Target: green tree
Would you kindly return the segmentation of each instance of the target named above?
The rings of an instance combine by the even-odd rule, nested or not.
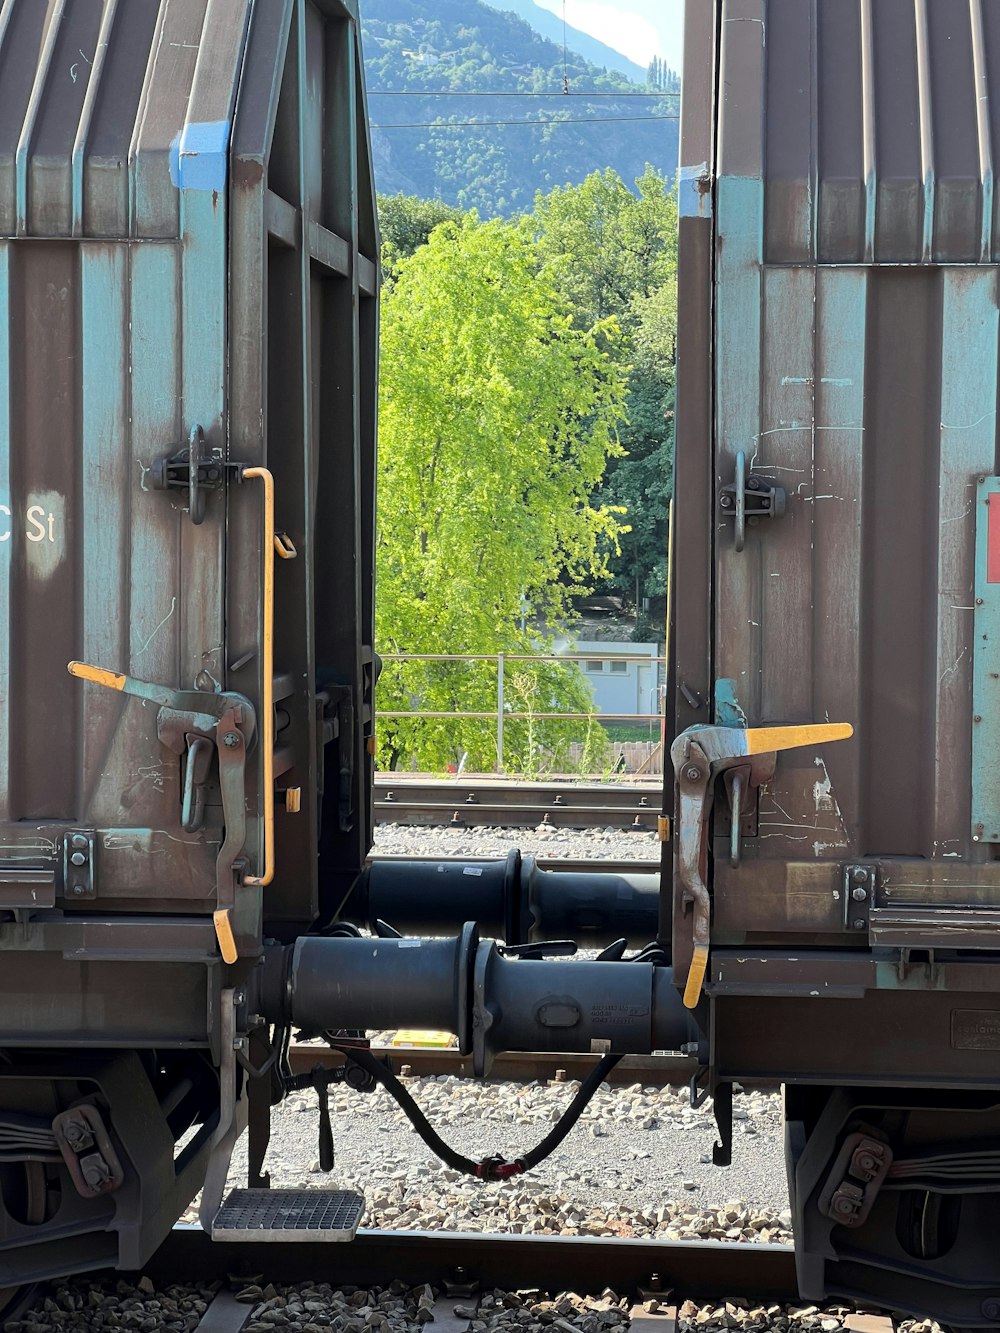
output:
[[[562,293],[571,301],[581,326],[614,315],[628,334],[635,326],[634,302],[637,297],[647,297],[676,277],[677,203],[667,180],[648,165],[632,192],[612,169],[591,173],[580,185],[560,187],[536,197],[534,214],[540,251],[547,271]]]
[[[391,271],[401,259],[408,257],[427,241],[432,230],[443,222],[461,218],[461,211],[437,199],[426,199],[398,193],[378,198],[378,213],[382,244],[382,262],[386,271]]]
[[[673,369],[676,328],[676,284],[669,279],[648,296],[633,297],[629,321],[632,359],[627,400],[627,422],[620,433],[625,455],[615,460],[600,496],[605,503],[623,507],[629,523],[613,561],[613,586],[633,600],[638,609],[644,596],[663,596],[666,591],[666,548],[669,501],[672,493],[674,384]]]
[[[545,270],[574,307],[579,325],[614,316],[622,333],[612,352],[628,370],[627,419],[619,435],[625,454],[612,461],[599,494],[601,503],[625,509],[627,526],[616,551],[608,553],[611,576],[607,584],[639,605],[643,597],[665,592],[668,503],[672,487],[673,350],[676,327],[676,200],[666,180],[648,166],[631,192],[613,170],[592,173],[580,186],[567,186],[537,197],[535,218]]]
[[[619,524],[611,509],[589,502],[610,457],[618,453],[617,428],[623,414],[624,374],[613,353],[617,335],[614,320],[587,329],[574,327],[571,312],[541,268],[529,227],[469,218],[435,227],[426,245],[399,262],[382,314],[376,641],[381,652],[494,654],[538,651],[540,644],[518,628],[523,597],[548,624],[560,623],[572,597],[605,571],[602,551],[614,550]],[[443,720],[427,722],[387,717],[386,712],[416,705],[426,711],[490,711],[496,702],[496,662],[395,662],[388,660],[379,684],[380,762],[387,768],[404,755],[426,768],[441,768],[466,750],[471,767],[491,767],[496,760],[495,720]],[[531,714],[527,722],[510,721],[504,732],[507,765],[536,770],[558,760],[575,728],[537,716],[556,711],[589,711],[591,695],[577,669],[553,663],[516,664],[506,684],[510,711]]]

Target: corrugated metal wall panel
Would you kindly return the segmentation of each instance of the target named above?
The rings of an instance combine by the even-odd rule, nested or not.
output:
[[[71,893],[62,874],[64,835],[73,826],[93,832],[99,898],[124,910],[207,910],[232,903],[240,950],[258,942],[262,920],[290,935],[342,900],[371,843],[371,531],[354,507],[371,501],[373,482],[377,230],[366,134],[356,4],[346,0],[2,0],[0,6],[0,851],[5,866],[55,867],[57,898]],[[191,522],[186,488],[163,493],[153,487],[152,464],[181,452],[198,426],[214,464],[269,466],[275,477],[277,519],[299,550],[276,576],[274,686],[283,724],[272,771],[258,742],[242,775],[247,833],[237,850],[248,874],[264,874],[264,781],[302,796],[276,805],[277,874],[265,893],[245,883],[229,859],[216,867],[225,819],[215,758],[209,755],[204,826],[191,833],[181,823],[184,736],[160,740],[157,707],[67,675],[67,662],[78,659],[169,688],[235,691],[252,702],[260,737],[264,689],[263,496],[259,480],[240,486],[234,469],[207,497],[204,522]],[[329,768],[323,819],[325,885],[318,886],[317,850],[324,765]]]
[[[856,635],[843,630],[857,621],[858,590],[863,584],[865,565],[863,538],[865,516],[864,455],[866,372],[867,272],[860,268],[823,268],[816,273],[815,399],[816,403],[815,459],[811,475],[776,474],[794,495],[811,495],[815,603],[822,610],[814,616],[814,695],[835,718],[859,718],[861,710],[863,666]],[[816,821],[824,826],[813,841],[829,844],[824,850],[834,855],[851,845],[850,831],[858,827],[862,800],[859,750],[831,746],[825,762],[836,764],[836,802],[839,809],[814,810]]]
[[[12,513],[11,461],[10,366],[10,313],[6,301],[10,289],[9,274],[10,245],[0,239],[0,519],[9,521]],[[0,626],[11,624],[11,594],[12,560],[8,554],[10,541],[9,522],[4,522],[0,530],[0,545],[8,549],[0,557]],[[4,635],[0,632],[0,739],[10,735],[11,694],[10,656],[4,643]],[[10,772],[9,765],[10,747],[4,738],[0,740],[0,820],[7,821],[10,817]]]
[[[976,610],[976,533],[998,466],[998,205],[991,175],[1000,122],[987,80],[1000,78],[1000,6],[966,0],[716,0],[719,59],[713,209],[682,210],[681,266],[701,258],[699,226],[713,230],[715,268],[708,302],[714,321],[711,348],[686,346],[682,322],[678,400],[678,474],[695,475],[705,433],[690,428],[706,405],[692,397],[700,357],[713,355],[715,491],[733,481],[737,450],[788,493],[786,516],[749,527],[745,551],[734,550],[732,520],[715,511],[711,586],[678,587],[678,662],[692,618],[683,609],[699,593],[712,609],[714,718],[729,725],[848,721],[856,728],[852,741],[780,756],[775,777],[760,793],[757,836],[745,838],[742,866],[728,865],[728,832],[720,823],[714,865],[714,936],[721,942],[792,929],[829,942],[846,930],[841,867],[856,858],[881,858],[879,902],[1000,902],[1000,868],[990,844],[992,756],[1000,742],[1000,718],[979,640],[996,632],[988,607]],[[700,520],[682,507],[678,517],[678,552],[698,544]],[[693,674],[684,683],[695,700],[705,687]],[[699,168],[684,158],[684,180]]]
[[[52,819],[78,810],[78,727],[65,725],[76,701],[66,689],[65,666],[77,653],[83,571],[72,555],[81,536],[78,514],[82,462],[78,449],[79,383],[77,372],[79,295],[75,246],[32,242],[16,247],[10,267],[10,317],[14,328],[25,332],[10,344],[10,378],[12,422],[16,434],[12,456],[13,534],[9,546],[12,569],[11,617],[5,629],[10,645],[12,698],[38,697],[52,703],[45,709],[15,708],[10,719],[12,817],[19,819]]]
[[[83,534],[80,555],[84,569],[112,571],[129,569],[129,529],[134,465],[129,446],[130,393],[125,373],[86,375],[87,364],[124,368],[132,355],[129,341],[128,256],[126,248],[110,244],[88,247],[81,255],[81,341],[85,362],[82,377],[82,455],[88,462],[83,478]],[[113,692],[94,690],[87,700],[87,724],[83,729],[81,765],[85,783],[83,806],[103,822],[120,820],[120,802],[109,802],[105,786],[115,768],[111,749],[124,704]],[[130,578],[114,589],[108,581],[93,579],[84,584],[81,653],[87,662],[129,662]],[[79,718],[79,699],[73,701]]]
[[[972,817],[968,794],[973,727],[973,658],[976,504],[976,479],[993,474],[996,466],[998,334],[998,278],[996,268],[949,268],[942,272],[941,396],[936,531],[925,533],[929,546],[937,548],[935,650],[931,671],[933,720],[933,805],[929,813],[936,844],[925,853],[932,856],[967,851]],[[1000,719],[990,718],[991,742],[1000,741]]]
[[[984,92],[990,73],[1000,67],[1000,20],[994,4],[971,0],[719,0],[723,94],[720,100],[718,158],[721,176],[761,180],[765,197],[765,258],[769,263],[922,262],[969,263],[1000,255],[993,175],[994,144],[1000,142],[1000,114]]]
[[[247,0],[5,0],[0,20],[0,228],[12,240],[0,242],[0,376],[6,404],[0,404],[2,503],[11,511],[9,538],[0,544],[4,605],[0,606],[0,774],[4,808],[0,840],[9,856],[29,856],[44,824],[53,851],[65,824],[100,828],[101,897],[162,895],[158,871],[169,881],[171,898],[211,901],[222,811],[210,794],[204,830],[188,835],[178,828],[182,762],[158,739],[156,709],[67,676],[66,663],[76,658],[176,688],[224,684],[224,504],[212,495],[204,524],[191,524],[184,495],[154,493],[148,479],[154,459],[177,451],[197,424],[217,457],[225,457],[228,136],[250,10]],[[8,529],[0,509],[0,538]]]
[[[797,756],[782,757],[776,778],[761,798],[759,857],[781,859],[805,842],[814,857],[838,862],[848,855],[977,858],[971,822],[972,626],[977,479],[996,468],[998,329],[997,270],[982,268],[765,268],[762,272],[760,352],[752,335],[743,340],[741,360],[726,361],[719,339],[718,484],[730,481],[734,446],[742,441],[753,454],[755,470],[778,481],[789,492],[786,516],[751,529],[743,553],[733,550],[731,521],[717,526],[716,639],[717,714],[757,723],[847,719],[858,729],[855,740],[806,759],[808,781]],[[722,433],[748,397],[759,402],[759,430],[749,439]]]
[[[249,0],[58,0],[5,0],[0,24],[0,234],[176,237],[180,228],[179,176],[198,177],[211,189],[211,173],[223,170],[234,91],[249,12]]]

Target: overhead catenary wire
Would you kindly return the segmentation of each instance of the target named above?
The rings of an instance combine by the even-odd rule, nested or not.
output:
[[[500,91],[478,90],[465,92],[454,90],[368,90],[369,100],[374,97],[417,97],[424,98],[445,97],[466,98],[479,97],[498,98],[570,98],[576,100],[591,100],[597,98],[609,98],[617,100],[632,98],[659,100],[668,97],[680,97],[680,91],[658,92],[572,91],[564,94],[561,90],[543,91]]]
[[[370,128],[375,129],[443,129],[477,127],[520,126],[545,126],[593,124],[647,122],[678,120],[679,114],[672,113],[660,115],[609,117],[553,117],[534,119],[502,120],[437,121],[429,122],[372,122]]]

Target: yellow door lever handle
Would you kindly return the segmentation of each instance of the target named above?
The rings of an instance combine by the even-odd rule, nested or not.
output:
[[[849,739],[853,734],[853,727],[848,723],[781,726],[749,729],[741,733],[746,739],[746,755],[752,755],[773,752]]]
[[[124,673],[117,673],[104,668],[74,660],[68,663],[67,669],[71,675],[80,679],[118,691],[124,691],[128,678]]]

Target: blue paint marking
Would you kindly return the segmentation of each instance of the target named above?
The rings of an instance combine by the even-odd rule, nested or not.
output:
[[[736,682],[728,678],[720,678],[715,681],[714,692],[715,725],[746,728],[747,724],[746,714],[736,698]]]
[[[178,138],[173,141],[170,148],[170,173],[173,184],[180,190],[223,191],[227,175],[230,125],[228,121],[193,122],[186,125]]]
[[[712,201],[711,190],[702,191],[701,185],[708,174],[707,162],[696,165],[679,167],[677,173],[678,197],[678,211],[680,217],[695,217],[710,218],[712,214]]]

